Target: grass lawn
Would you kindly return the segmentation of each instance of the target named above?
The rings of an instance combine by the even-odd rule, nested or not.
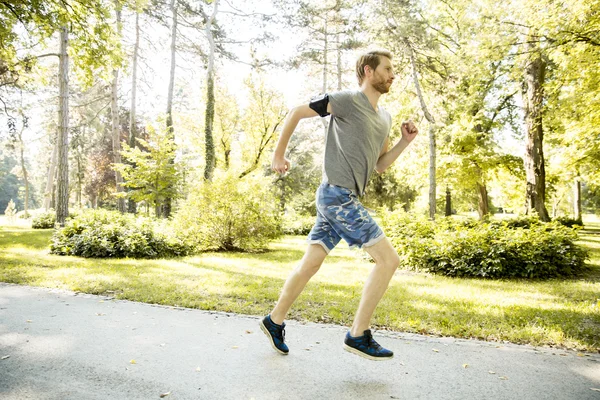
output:
[[[119,259],[89,259],[48,255],[48,245],[52,230],[32,230],[22,226],[0,226],[0,281],[13,283],[64,289],[96,294],[108,294],[120,299],[263,316],[272,309],[288,274],[302,256],[305,246],[303,237],[289,236],[271,245],[269,251],[259,254],[227,253],[207,253],[197,256],[173,259],[149,260]],[[373,327],[426,334],[564,347],[590,351],[600,351],[600,222],[587,223],[581,242],[591,252],[590,271],[577,279],[544,281],[463,279],[441,277],[399,270],[375,313]],[[332,252],[319,272],[308,285],[290,313],[289,318],[302,321],[326,322],[349,325],[357,308],[363,284],[372,265],[360,258],[360,253],[350,250],[342,244]]]

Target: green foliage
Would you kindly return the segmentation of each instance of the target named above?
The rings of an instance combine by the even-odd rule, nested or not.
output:
[[[127,163],[113,164],[114,169],[120,171],[125,181],[124,186],[130,189],[126,195],[137,202],[147,202],[157,208],[168,198],[174,199],[178,196],[177,186],[181,177],[176,165],[172,161],[175,157],[176,146],[172,136],[163,131],[158,131],[150,126],[148,130],[149,136],[147,141],[139,138],[137,140],[146,151],[138,147],[132,148],[122,142],[123,149],[121,153]]]
[[[575,219],[571,217],[561,216],[554,218],[553,221],[561,225],[571,228],[579,228],[583,227],[583,223],[581,219]]]
[[[56,213],[53,211],[49,211],[38,215],[32,220],[32,229],[50,229],[55,227],[56,219]]]
[[[583,271],[588,253],[574,243],[579,239],[574,230],[555,223],[542,223],[534,218],[524,218],[488,223],[481,223],[470,220],[462,221],[444,219],[437,223],[418,216],[400,211],[388,212],[383,211],[383,226],[400,256],[402,265],[409,268],[423,270],[436,274],[454,277],[473,277],[497,279],[510,278],[546,279],[556,277],[572,277]]]
[[[300,235],[305,236],[309,234],[315,222],[315,216],[313,215],[300,214],[292,212],[288,212],[283,215],[282,222],[282,230],[285,235]]]
[[[113,12],[114,2],[84,0],[75,0],[67,2],[60,0],[24,0],[0,5],[0,18],[3,23],[0,29],[0,35],[3,39],[0,44],[0,57],[4,67],[0,72],[0,79],[12,75],[15,85],[17,77],[29,74],[36,63],[35,54],[24,54],[16,49],[30,48],[32,43],[40,43],[43,47],[56,31],[63,26],[69,26],[70,44],[69,53],[75,66],[75,72],[80,75],[81,82],[88,86],[92,85],[93,78],[99,74],[107,76],[112,67],[121,65],[123,57],[115,28]]]
[[[212,182],[206,181],[202,183],[200,187],[191,193],[174,218],[175,225],[179,230],[178,234],[183,237],[186,243],[200,251],[211,250],[223,250],[227,251],[236,250],[256,250],[265,248],[270,240],[278,238],[281,234],[278,203],[269,186],[264,184],[267,178],[248,175],[243,179],[239,179],[232,174],[222,175],[216,174]]]
[[[82,213],[68,221],[65,227],[57,231],[52,238],[51,253],[59,255],[70,255],[86,257],[103,258],[111,257],[116,258],[128,257],[135,258],[154,258],[180,256],[188,254],[191,250],[181,240],[177,238],[166,223],[160,223],[151,219],[107,210],[92,210]]]

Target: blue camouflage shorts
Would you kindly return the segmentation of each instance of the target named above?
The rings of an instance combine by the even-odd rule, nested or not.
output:
[[[372,246],[386,237],[384,233],[358,199],[356,195],[352,190],[322,182],[316,193],[317,213],[317,218],[314,226],[308,236],[308,243],[322,245],[328,254],[339,242],[343,238],[351,248],[357,247],[359,248]]]

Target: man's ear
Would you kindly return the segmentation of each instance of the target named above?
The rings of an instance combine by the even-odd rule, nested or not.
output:
[[[373,69],[369,65],[365,65],[364,68],[364,73],[366,77],[370,71],[371,75],[373,73]]]

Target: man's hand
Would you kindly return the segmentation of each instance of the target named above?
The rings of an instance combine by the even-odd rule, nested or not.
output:
[[[416,136],[418,134],[418,130],[412,120],[407,120],[409,121],[404,121],[401,126],[401,131],[403,140],[404,140],[408,143],[410,143]]]
[[[284,174],[289,171],[291,165],[290,161],[287,158],[274,155],[272,163],[272,170],[280,174]]]

